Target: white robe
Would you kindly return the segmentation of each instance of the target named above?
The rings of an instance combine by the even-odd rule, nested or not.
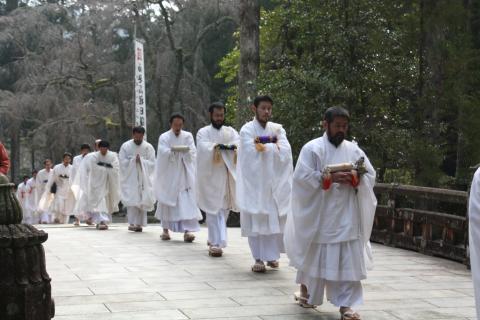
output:
[[[469,247],[471,268],[474,288],[477,314],[477,319],[480,319],[480,169],[477,169],[472,182],[469,199],[469,207],[468,211],[469,217]]]
[[[88,153],[84,155],[80,154],[74,157],[72,163],[72,181],[75,181],[76,174],[80,169],[82,162],[88,154]]]
[[[237,203],[241,213],[242,231],[242,236],[249,236],[279,234],[283,234],[284,221],[291,208],[291,200],[292,175],[293,169],[291,148],[286,136],[285,131],[281,125],[271,122],[267,123],[266,128],[262,127],[258,121],[254,119],[243,126],[240,132],[240,142],[238,150],[237,181],[236,187]],[[269,143],[264,145],[266,150],[262,152],[257,151],[254,141],[256,136],[276,135],[278,139],[277,144]]]
[[[45,193],[46,187],[47,184],[53,174],[53,168],[48,171],[45,169],[43,169],[38,172],[36,179],[37,181],[36,185],[37,187],[37,209],[40,216],[40,222],[50,222],[50,212],[47,205],[42,204],[42,199],[45,203],[46,198],[41,199]],[[53,199],[53,195],[52,196]]]
[[[88,155],[83,161],[74,183],[73,189],[77,200],[77,204],[75,208],[75,212],[95,213],[101,213],[109,215],[118,211],[118,205],[120,200],[119,179],[119,163],[117,153],[110,151],[104,156],[98,151]],[[103,166],[102,163],[110,165],[110,167]]]
[[[52,171],[52,175],[50,177],[48,182],[45,187],[44,193],[40,202],[41,211],[50,211],[56,216],[54,217],[64,221],[71,215],[75,206],[75,199],[71,187],[71,173],[72,167],[69,163],[66,167],[63,163],[55,166]],[[51,188],[54,183],[56,184],[56,193],[52,194],[51,192]]]
[[[155,216],[162,221],[162,225],[167,222],[174,222],[198,220],[202,218],[200,211],[196,205],[196,187],[195,183],[196,173],[196,149],[192,133],[181,130],[178,138],[171,129],[159,137],[155,170],[154,190],[158,203]],[[175,146],[189,146],[189,152],[179,152],[170,150]]]
[[[33,223],[38,223],[38,203],[40,198],[42,194],[40,194],[40,185],[39,187],[40,182],[38,178],[34,178],[32,177],[27,181],[27,185],[29,189],[29,195],[27,199],[26,206],[31,215]]]
[[[16,195],[22,209],[23,213],[23,218],[22,223],[31,223],[31,213],[29,209],[28,211],[27,205],[28,199],[30,195],[30,189],[27,184],[28,183],[22,182],[17,186],[17,190]]]
[[[236,173],[235,152],[231,150],[221,150],[219,162],[215,161],[215,145],[220,144],[239,146],[239,136],[235,129],[231,127],[223,126],[219,130],[210,125],[199,130],[197,134],[197,201],[199,208],[208,214],[217,215],[223,209],[228,211],[232,210],[236,211],[235,198],[235,185]]]
[[[155,151],[153,147],[150,143],[143,141],[141,145],[136,145],[133,139],[124,143],[121,147],[119,152],[121,191],[121,198],[122,204],[126,207],[136,207],[143,211],[150,211],[154,209],[155,197],[153,191],[152,182],[155,165]],[[140,155],[140,162],[136,161],[136,155]]]
[[[321,292],[311,292],[310,298],[312,303],[320,304],[323,298],[323,286],[318,284],[326,281],[341,282],[355,282],[366,278],[366,271],[369,258],[365,253],[370,250],[369,241],[372,228],[376,205],[376,200],[373,190],[375,179],[375,171],[363,151],[354,143],[345,140],[337,149],[330,143],[325,133],[323,137],[311,141],[302,148],[294,173],[292,199],[292,212],[288,217],[285,229],[285,245],[290,264],[298,270],[298,275],[305,283],[310,290],[318,287]],[[364,157],[367,171],[360,179],[360,183],[356,190],[350,186],[335,183],[327,190],[322,189],[322,172],[327,165],[356,162],[360,157]],[[333,302],[338,298],[333,296]],[[355,283],[352,287],[359,285]]]

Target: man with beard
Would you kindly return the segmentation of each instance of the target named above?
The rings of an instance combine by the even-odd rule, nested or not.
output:
[[[82,144],[80,147],[80,154],[76,156],[73,158],[72,167],[72,182],[74,182],[77,177],[77,172],[79,172],[81,166],[83,161],[91,151],[90,145],[86,144]],[[75,219],[74,224],[75,226],[79,226],[82,219],[83,221],[85,217],[85,213],[81,212],[82,213],[75,213]],[[92,225],[91,221],[87,220],[87,224]]]
[[[129,225],[128,230],[138,232],[142,232],[142,227],[147,225],[147,211],[153,210],[155,201],[152,184],[152,179],[155,166],[155,151],[152,145],[144,140],[145,130],[143,127],[133,127],[133,138],[122,145],[119,152],[121,191],[121,198],[122,204],[127,208],[127,217]]]
[[[77,204],[75,208],[75,212],[85,212],[88,220],[89,218],[95,223],[98,230],[108,230],[108,224],[112,219],[112,213],[117,212],[120,199],[119,180],[119,163],[117,154],[109,150],[110,145],[109,142],[103,140],[98,143],[99,151],[92,153],[85,158],[78,174],[86,178],[78,180],[79,185],[74,184],[75,195],[77,199]]]
[[[360,315],[350,308],[363,303],[363,294],[361,280],[366,279],[366,270],[370,263],[370,254],[369,238],[371,233],[376,204],[376,200],[373,190],[375,179],[375,171],[363,151],[354,143],[344,140],[348,130],[350,115],[343,107],[332,107],[327,110],[324,117],[323,126],[326,132],[322,136],[307,143],[302,149],[293,175],[292,209],[285,228],[285,242],[287,254],[290,259],[290,264],[297,269],[296,281],[300,286],[300,292],[295,294],[295,298],[302,307],[314,307],[323,303],[325,289],[329,301],[340,309],[341,319],[360,319]]]
[[[72,182],[71,178],[72,168],[71,161],[73,156],[69,153],[64,153],[62,163],[57,165],[53,168],[53,172],[46,186],[46,189],[42,197],[41,204],[42,210],[45,211],[49,210],[53,213],[54,219],[54,223],[62,223],[60,224],[68,223],[69,218],[72,213],[75,206],[75,198],[71,188]]]
[[[223,252],[222,248],[225,248],[227,244],[227,232],[226,223],[230,210],[235,210],[235,188],[236,154],[239,138],[237,131],[231,127],[224,125],[226,108],[221,102],[215,102],[209,108],[211,124],[199,130],[197,134],[197,147],[198,151],[197,160],[197,201],[199,208],[206,213],[206,221],[208,228],[208,234],[209,256],[218,257],[222,256]]]
[[[164,133],[159,137],[155,170],[155,176],[154,185],[155,195],[158,202],[155,216],[161,221],[163,229],[163,233],[160,238],[165,241],[170,240],[169,230],[184,233],[184,242],[194,242],[195,236],[191,233],[201,230],[198,222],[202,217],[200,211],[196,204],[196,187],[195,183],[196,175],[196,149],[192,133],[182,130],[184,123],[184,117],[180,114],[176,113],[171,116],[170,121],[171,130]]]
[[[286,136],[286,132],[280,124],[269,121],[272,114],[273,100],[268,96],[259,96],[254,99],[252,110],[255,114],[255,118],[243,126],[240,132],[240,142],[238,150],[237,182],[236,186],[237,202],[240,212],[242,236],[247,237],[255,263],[252,267],[253,272],[266,272],[265,260],[270,268],[279,268],[280,253],[284,252],[283,237],[283,231],[287,215],[290,210],[291,187],[293,166],[291,148]]]
[[[38,212],[40,215],[39,219],[41,224],[47,224],[53,221],[50,210],[49,210],[48,206],[42,206],[41,203],[42,197],[46,191],[46,187],[53,173],[52,166],[52,160],[48,159],[44,159],[44,168],[38,172],[36,180],[37,180],[36,186],[37,188],[37,204]],[[44,207],[44,209],[41,208]]]

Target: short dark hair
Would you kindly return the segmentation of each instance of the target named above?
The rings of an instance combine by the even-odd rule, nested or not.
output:
[[[91,148],[89,144],[83,143],[85,144],[81,144],[80,149],[81,150],[82,150],[86,149],[91,150]]]
[[[253,104],[256,106],[254,107],[258,107],[261,102],[268,102],[272,104],[273,107],[273,101],[271,97],[267,95],[262,95],[260,96],[255,97]]]
[[[132,133],[134,134],[136,133],[145,134],[145,128],[141,126],[135,126],[134,128],[133,126]]]
[[[35,168],[32,172],[32,175],[35,174],[39,173],[38,172]]]
[[[348,119],[346,120],[350,120],[350,115],[348,111],[344,108],[339,106],[335,106],[327,109],[324,115],[324,120],[328,123],[332,123],[336,117],[342,117]]]
[[[66,151],[63,155],[62,159],[63,159],[68,156],[69,157],[72,159],[73,157],[71,153],[67,152]]]
[[[30,177],[26,175],[24,175],[22,180],[29,179]]]
[[[100,148],[104,147],[105,148],[109,148],[110,146],[109,142],[105,140],[101,140],[98,144],[99,149]]]
[[[183,122],[185,122],[185,120],[184,116],[180,113],[176,112],[177,113],[173,113],[170,118],[169,123],[172,124],[173,120],[177,118],[182,119]]]
[[[48,160],[49,161],[52,163],[54,162],[50,159],[48,158],[44,160],[43,162],[44,166]]]
[[[222,102],[218,101],[219,102],[215,102],[210,105],[208,110],[211,115],[215,109],[223,109],[226,114],[226,107]]]

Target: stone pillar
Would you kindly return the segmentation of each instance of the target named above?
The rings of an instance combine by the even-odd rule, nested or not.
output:
[[[51,294],[51,279],[46,271],[45,254],[42,243],[47,240],[48,234],[30,225],[22,224],[22,210],[19,203],[14,194],[14,185],[10,183],[7,177],[0,173],[0,320],[46,320],[54,317],[54,304]]]

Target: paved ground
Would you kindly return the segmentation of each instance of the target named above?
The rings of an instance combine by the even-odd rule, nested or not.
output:
[[[302,309],[292,302],[292,293],[296,288],[293,269],[287,267],[287,259],[283,256],[280,270],[261,275],[251,274],[250,267],[252,262],[246,240],[240,237],[239,229],[229,229],[230,243],[223,258],[217,259],[208,257],[206,249],[206,229],[197,235],[198,241],[192,244],[183,243],[181,235],[175,234],[171,242],[160,242],[159,237],[161,229],[157,226],[149,226],[144,233],[129,233],[124,224],[114,224],[109,231],[98,231],[93,228],[48,226],[43,227],[49,234],[49,239],[46,243],[47,269],[53,279],[52,284],[56,307],[56,319],[130,320],[163,319],[250,319],[263,320],[323,319],[339,319],[337,309],[327,303],[315,310]],[[402,250],[375,245],[376,266],[365,283],[365,293],[366,305],[359,310],[365,320],[393,319],[414,320],[433,319],[475,319],[471,276],[463,265]]]

